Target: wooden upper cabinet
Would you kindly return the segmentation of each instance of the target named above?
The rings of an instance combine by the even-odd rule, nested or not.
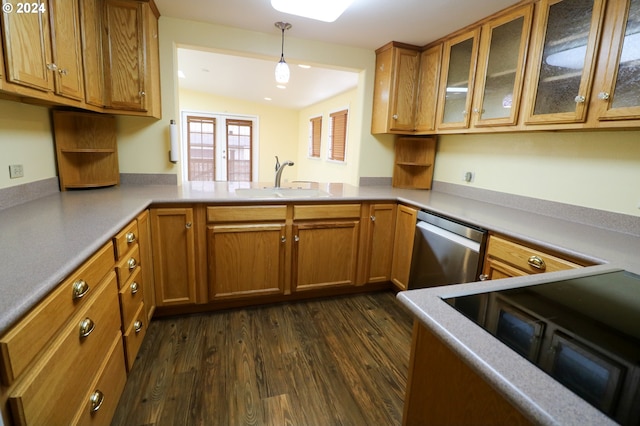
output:
[[[85,93],[85,103],[99,107],[104,106],[104,74],[102,48],[102,39],[101,16],[102,0],[80,0],[81,43],[82,41]]]
[[[144,22],[142,4],[135,1],[113,0],[105,0],[103,14],[103,47],[105,74],[105,107],[119,110],[146,111],[144,40]]]
[[[391,42],[376,51],[376,69],[373,106],[372,129],[372,134],[389,133],[412,133],[414,129],[414,118],[416,98],[416,86],[420,61],[420,52],[418,47]]]
[[[469,127],[472,97],[475,76],[480,28],[476,28],[444,42],[444,48],[441,77],[439,90],[438,111],[438,129],[460,129]]]
[[[84,100],[84,84],[82,64],[81,34],[80,29],[78,0],[49,0],[51,29],[52,55],[55,64],[54,69],[55,93],[62,96],[78,100]]]
[[[49,23],[49,9],[47,1],[41,1],[30,2],[30,7],[36,6],[40,13],[2,13],[2,29],[4,44],[4,51],[6,66],[6,78],[8,82],[44,91],[54,91],[54,82],[51,70],[53,66],[51,54],[51,43]],[[12,3],[5,0],[2,5]]]
[[[640,0],[628,0],[626,1],[612,1],[608,3],[607,18],[601,51],[600,62],[603,66],[603,77],[595,83],[594,94],[598,112],[598,119],[603,120],[628,119],[640,119],[640,52],[638,48],[640,44]]]
[[[531,27],[533,4],[528,4],[498,18],[491,20],[482,27],[478,64],[478,70],[475,87],[473,104],[472,125],[477,127],[486,126],[513,125],[517,124],[527,52]]]
[[[525,111],[527,124],[548,123],[568,123],[585,121],[596,61],[596,53],[599,43],[604,12],[604,0],[541,0],[538,11],[536,32],[531,58],[530,77],[527,88],[528,98]]]
[[[423,51],[420,56],[420,66],[417,97],[417,102],[415,118],[415,130],[417,134],[424,133],[433,133],[436,127],[436,117],[438,94],[442,57],[443,44],[439,43]]]

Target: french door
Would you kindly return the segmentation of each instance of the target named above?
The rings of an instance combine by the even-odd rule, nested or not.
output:
[[[255,159],[256,153],[254,135],[257,119],[252,117],[239,117],[217,114],[191,113],[183,112],[182,122],[183,134],[184,172],[184,179],[188,181],[218,181],[251,182],[257,173],[254,167],[257,163]]]

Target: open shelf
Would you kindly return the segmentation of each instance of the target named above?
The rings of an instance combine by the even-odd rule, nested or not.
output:
[[[93,113],[55,110],[53,116],[57,163],[61,191],[73,188],[92,188],[119,185],[119,174],[115,120],[113,116]]]
[[[393,178],[392,182],[394,187],[418,189],[430,189],[432,181],[436,147],[436,136],[419,137],[399,136],[395,142],[395,156]]]

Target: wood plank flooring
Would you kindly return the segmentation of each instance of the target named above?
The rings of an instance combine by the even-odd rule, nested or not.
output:
[[[153,320],[150,326],[113,420],[112,425],[398,425],[401,421],[409,358],[412,318],[397,302],[393,292],[381,292],[226,311]]]

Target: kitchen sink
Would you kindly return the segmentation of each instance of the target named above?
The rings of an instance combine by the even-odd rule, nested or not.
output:
[[[239,197],[255,198],[308,198],[329,197],[330,194],[321,190],[313,188],[292,188],[285,187],[281,188],[239,188],[234,191]]]

